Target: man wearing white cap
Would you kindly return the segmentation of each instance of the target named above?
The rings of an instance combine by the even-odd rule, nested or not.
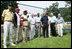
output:
[[[23,41],[25,43],[27,43],[27,39],[28,31],[28,20],[29,16],[27,15],[27,11],[26,9],[23,13],[22,17],[21,15],[22,21],[23,25],[22,23],[22,29]]]
[[[20,38],[20,32],[21,28],[20,30],[21,26],[21,17],[18,12],[21,10],[19,8],[15,8],[14,19],[14,25],[15,37],[15,43],[17,44],[19,42]]]

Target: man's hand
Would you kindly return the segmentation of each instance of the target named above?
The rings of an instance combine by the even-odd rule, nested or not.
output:
[[[43,27],[43,23],[41,26]]]
[[[48,25],[50,25],[50,21],[48,21]]]
[[[29,30],[31,28],[29,24],[28,26]]]
[[[65,26],[65,22],[63,20],[63,29]]]
[[[25,29],[23,28],[25,27],[21,26],[22,29]]]
[[[43,27],[42,21],[41,23],[41,27]]]
[[[15,24],[14,25],[17,29],[17,25]]]
[[[4,16],[3,18],[3,24],[4,22]]]
[[[57,28],[57,25],[54,26]]]
[[[63,29],[65,26],[65,24],[63,24]]]
[[[57,29],[57,23],[56,21],[55,26]]]

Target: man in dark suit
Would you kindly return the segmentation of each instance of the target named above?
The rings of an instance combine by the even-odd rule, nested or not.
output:
[[[47,14],[45,13],[47,12],[43,13],[43,17],[41,19],[41,25],[43,29],[43,33],[44,37],[48,37],[48,27],[49,23]]]
[[[15,43],[17,44],[19,42],[20,38],[20,32],[21,28],[20,30],[21,22],[21,18],[18,12],[21,10],[19,8],[15,8],[14,19],[14,24],[15,36],[15,40],[16,38]]]

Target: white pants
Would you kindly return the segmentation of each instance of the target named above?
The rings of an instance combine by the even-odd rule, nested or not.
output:
[[[57,25],[58,29],[58,34],[59,36],[63,36],[63,30],[62,32],[63,24],[59,24]]]
[[[5,21],[4,24],[4,34],[3,38],[4,36],[3,40],[3,44],[6,45],[7,41],[7,37],[9,32],[10,44],[12,44],[12,22],[9,22]]]
[[[30,27],[30,40],[33,39],[33,38],[35,34],[35,25],[30,25],[31,29]]]

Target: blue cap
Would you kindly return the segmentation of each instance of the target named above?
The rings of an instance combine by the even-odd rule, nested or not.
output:
[[[45,13],[48,15],[48,12]]]
[[[29,18],[29,15],[26,17]]]

